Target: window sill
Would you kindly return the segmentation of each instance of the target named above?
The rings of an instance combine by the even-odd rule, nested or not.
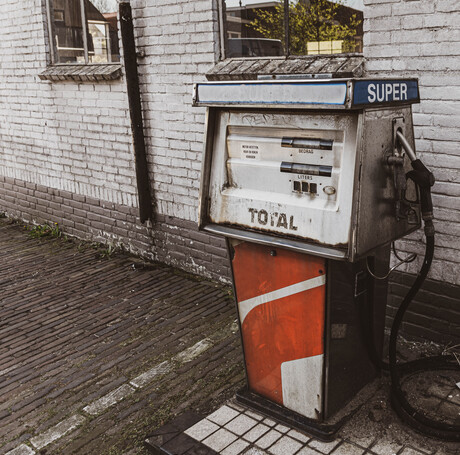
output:
[[[287,57],[266,57],[250,58],[246,57],[227,59],[216,64],[206,75],[207,79],[211,81],[225,80],[256,79],[263,77],[279,77],[279,78],[300,76],[309,77],[322,77],[337,78],[360,77],[363,73],[364,57],[360,54],[334,54],[330,55],[293,56]]]
[[[55,82],[60,81],[94,82],[112,81],[120,78],[122,74],[121,64],[95,64],[87,65],[81,64],[59,65],[51,66],[37,76],[42,80],[46,80]]]

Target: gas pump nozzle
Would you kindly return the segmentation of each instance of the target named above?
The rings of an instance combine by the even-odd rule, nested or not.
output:
[[[433,218],[433,207],[431,195],[431,188],[435,182],[434,176],[419,159],[417,159],[416,154],[401,131],[397,131],[396,136],[398,141],[409,157],[413,170],[406,173],[406,178],[410,179],[416,183],[420,191],[420,200],[422,215],[422,217],[425,223],[425,231],[427,235],[434,235]]]
[[[394,139],[394,146],[392,151],[386,155],[386,164],[392,167],[395,193],[395,213],[397,220],[410,219],[411,207],[407,201],[405,196],[407,187],[407,178],[404,169],[404,163],[405,155],[398,143],[398,138],[395,134]]]

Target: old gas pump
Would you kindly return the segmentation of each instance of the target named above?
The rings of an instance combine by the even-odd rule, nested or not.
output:
[[[202,175],[199,228],[226,237],[232,269],[247,377],[247,391],[241,394],[241,399],[326,439],[337,430],[337,425],[327,425],[359,391],[377,375],[373,355],[381,357],[387,291],[385,281],[373,281],[370,275],[389,269],[389,243],[421,227],[421,213],[417,189],[406,177],[411,160],[405,159],[405,150],[413,146],[411,104],[419,101],[417,80],[315,79],[308,80],[213,82],[196,84],[193,104],[207,107],[207,133]],[[374,330],[369,330],[369,319],[373,322]],[[402,148],[400,136],[407,142]],[[369,344],[377,346],[373,354]]]

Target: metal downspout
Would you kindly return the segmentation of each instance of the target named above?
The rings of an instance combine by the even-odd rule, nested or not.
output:
[[[149,220],[153,221],[153,212],[147,161],[142,112],[137,61],[137,56],[134,35],[134,30],[131,5],[128,1],[123,1],[119,3],[119,15],[120,19],[125,71],[129,104],[135,161],[135,165],[139,204],[139,213],[141,224]]]

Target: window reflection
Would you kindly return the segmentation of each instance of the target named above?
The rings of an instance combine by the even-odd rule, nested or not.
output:
[[[83,29],[80,0],[53,0],[52,5],[53,9],[54,27],[54,34],[57,53],[59,63],[76,62],[84,61],[84,50]]]
[[[255,2],[252,0],[226,0],[226,21],[227,45],[226,54],[228,58],[237,57],[251,57],[274,56],[280,56],[284,54],[284,36],[282,31],[283,27],[283,4],[278,1]],[[264,33],[259,31],[253,24],[257,19],[259,15],[272,15],[277,14],[277,9],[281,8],[281,13],[280,30],[273,30],[273,33]]]
[[[95,7],[91,1],[85,0],[86,15],[88,26],[89,39],[88,46],[88,57],[90,63],[106,63],[115,61],[119,61],[119,55],[117,29],[117,17],[116,12],[112,13],[102,13]]]
[[[225,0],[226,13],[225,18],[226,43],[227,57],[254,57],[283,55],[286,48],[286,34],[284,16],[285,7],[289,7],[289,54],[297,55],[328,54],[356,52],[362,52],[363,18],[363,0],[282,0],[272,1],[250,0]]]
[[[49,0],[55,49],[56,63],[102,63],[119,62],[119,52],[117,22],[116,8],[113,13],[103,13],[89,0],[84,0],[84,12],[81,8],[82,4],[81,0]],[[84,35],[86,29],[86,38]]]

